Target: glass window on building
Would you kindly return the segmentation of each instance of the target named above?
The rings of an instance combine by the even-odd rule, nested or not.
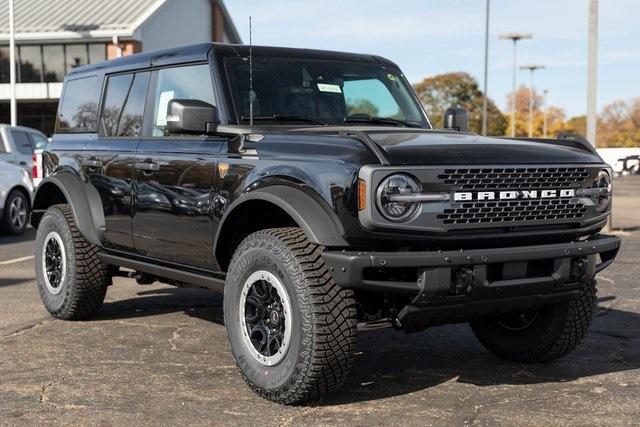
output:
[[[66,72],[69,73],[72,69],[88,64],[88,59],[87,44],[70,44],[65,46],[66,50]]]
[[[106,44],[100,43],[93,43],[88,45],[89,47],[89,63],[97,63],[106,60],[107,56],[106,48]]]
[[[0,46],[0,83],[10,83],[10,71],[9,66],[10,60],[9,62],[10,55],[8,46]]]
[[[44,76],[44,82],[62,82],[65,74],[65,58],[63,45],[44,45],[43,48]]]
[[[17,81],[23,83],[38,83],[42,81],[42,63],[41,46],[39,45],[33,46],[27,45],[25,46],[19,46],[18,54],[19,56],[19,72]]]

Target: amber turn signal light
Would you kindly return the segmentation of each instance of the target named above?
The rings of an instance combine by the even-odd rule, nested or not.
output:
[[[361,211],[365,209],[366,207],[366,183],[363,179],[358,179],[358,210]]]

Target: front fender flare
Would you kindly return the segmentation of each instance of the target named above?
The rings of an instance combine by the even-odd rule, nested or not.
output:
[[[31,219],[32,226],[37,227],[46,210],[53,204],[51,194],[56,189],[61,192],[72,210],[78,229],[86,240],[96,245],[102,246],[102,233],[105,227],[105,222],[100,195],[92,185],[84,182],[76,174],[62,170],[46,177],[40,184],[35,194]]]
[[[349,246],[343,237],[344,229],[336,214],[332,211],[326,202],[320,201],[300,189],[284,185],[271,185],[245,194],[233,202],[225,211],[217,231],[214,242],[214,253],[217,253],[220,236],[228,218],[232,216],[234,211],[246,203],[253,200],[261,200],[269,202],[281,208],[302,228],[310,242],[325,246],[334,247]]]

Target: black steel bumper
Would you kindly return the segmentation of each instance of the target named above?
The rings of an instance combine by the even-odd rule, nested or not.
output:
[[[415,252],[324,252],[324,258],[337,284],[346,288],[387,292],[411,296],[411,303],[404,308],[398,317],[403,323],[439,319],[440,324],[469,320],[474,317],[554,303],[568,299],[577,292],[581,283],[590,278],[613,262],[620,245],[620,240],[617,236],[595,235],[587,240],[578,242],[529,246],[451,251]]]

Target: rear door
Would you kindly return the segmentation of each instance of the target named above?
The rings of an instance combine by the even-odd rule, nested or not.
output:
[[[128,251],[133,250],[132,228],[133,204],[133,169],[134,155],[140,139],[150,72],[140,71],[106,76],[98,124],[98,139],[87,144],[82,165],[83,169],[100,196],[105,219],[104,245],[109,248]]]
[[[166,127],[167,105],[171,99],[198,99],[213,105],[217,105],[209,64],[200,64],[175,66],[154,70],[152,76],[146,113],[145,132],[135,157],[135,207],[133,221],[134,244],[137,251],[142,255],[159,260],[205,269],[213,269],[213,241],[212,194],[218,154],[226,140],[219,136],[169,134]]]
[[[13,129],[9,131],[14,143],[14,157],[11,162],[20,166],[31,173],[33,150],[33,144],[27,132],[21,130]]]

